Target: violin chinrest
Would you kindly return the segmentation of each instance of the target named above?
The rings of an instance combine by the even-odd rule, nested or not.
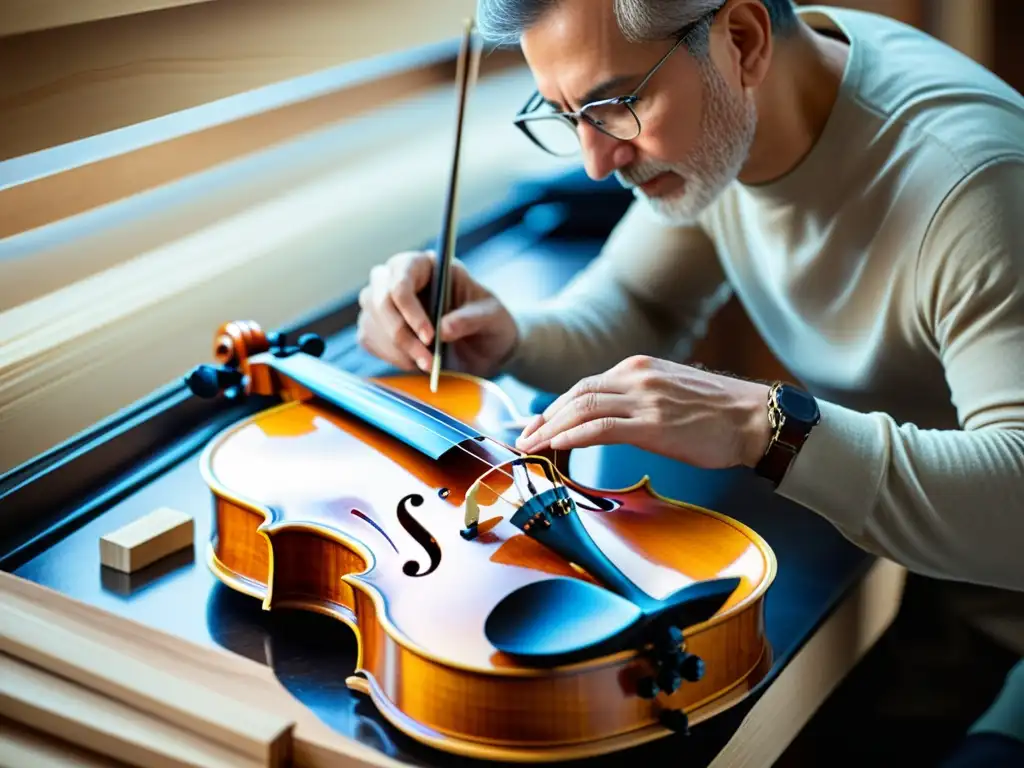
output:
[[[485,622],[485,635],[499,651],[531,666],[551,666],[570,663],[638,647],[644,643],[647,630],[659,631],[674,626],[681,629],[707,620],[720,610],[740,582],[739,578],[721,578],[698,582],[683,588],[661,600],[653,600],[644,608],[592,583],[570,578],[552,578],[526,584],[507,595],[492,609]]]
[[[489,641],[501,652],[536,665],[552,665],[571,662],[579,657],[598,653],[626,633],[643,618],[643,613],[635,604],[607,590],[573,578],[562,577],[547,579],[526,584],[507,595],[492,609],[485,622],[485,633]]]

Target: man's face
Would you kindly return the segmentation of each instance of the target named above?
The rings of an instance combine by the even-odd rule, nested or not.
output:
[[[642,126],[639,136],[629,141],[617,140],[583,121],[578,128],[587,174],[599,180],[612,173],[669,223],[688,224],[737,177],[753,141],[756,116],[752,101],[730,86],[710,60],[696,60],[682,45],[669,57],[644,87],[634,108]],[[671,47],[673,41],[640,44],[627,41],[617,26],[611,0],[562,0],[522,36],[522,48],[542,96],[560,111],[578,111],[587,101],[629,94]]]

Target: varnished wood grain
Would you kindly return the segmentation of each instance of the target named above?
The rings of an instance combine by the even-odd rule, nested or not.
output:
[[[686,631],[686,649],[705,660],[705,678],[652,700],[637,696],[637,680],[652,673],[651,661],[637,652],[625,652],[547,670],[521,666],[492,647],[482,628],[490,608],[516,587],[557,574],[588,581],[592,579],[532,540],[508,521],[519,505],[505,465],[491,466],[460,444],[435,462],[363,422],[316,400],[294,399],[263,412],[226,430],[207,447],[200,465],[216,499],[218,526],[210,561],[215,574],[232,587],[263,600],[265,608],[298,607],[332,615],[351,626],[359,640],[358,674],[349,685],[370,694],[381,712],[400,729],[426,743],[459,754],[506,760],[561,759],[605,752],[668,734],[657,719],[662,708],[684,708],[694,724],[741,699],[768,672],[772,656],[764,631],[763,597],[775,574],[774,555],[758,534],[716,513],[659,497],[645,482],[628,489],[595,491],[615,504],[609,512],[578,512],[588,531],[602,549],[640,588],[661,597],[700,579],[739,575],[742,583],[716,617]],[[424,376],[416,374],[380,380],[393,388],[406,391],[479,429],[516,418],[494,386],[468,377],[444,376],[435,400]],[[490,495],[480,496],[480,519],[491,521],[487,532],[471,542],[460,537],[466,489],[480,476]],[[403,504],[439,548],[435,558],[398,518]],[[583,494],[595,493],[566,481],[568,490]],[[262,392],[269,382],[257,373]]]

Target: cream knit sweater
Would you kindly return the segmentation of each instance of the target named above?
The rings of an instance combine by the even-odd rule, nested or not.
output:
[[[506,371],[535,386],[558,392],[636,352],[683,360],[714,310],[734,292],[779,360],[819,399],[822,417],[777,492],[821,514],[856,544],[928,575],[1024,590],[1024,98],[992,74],[936,40],[892,20],[864,12],[815,6],[799,10],[812,27],[838,29],[852,45],[837,104],[814,150],[785,178],[758,188],[735,183],[703,216],[700,229],[664,227],[636,202],[616,228],[601,255],[550,303],[517,314],[521,341]]]

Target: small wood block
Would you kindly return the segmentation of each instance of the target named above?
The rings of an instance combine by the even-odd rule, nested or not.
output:
[[[193,544],[194,536],[194,519],[189,515],[168,507],[162,507],[100,538],[101,564],[125,573],[133,573],[163,557]]]

